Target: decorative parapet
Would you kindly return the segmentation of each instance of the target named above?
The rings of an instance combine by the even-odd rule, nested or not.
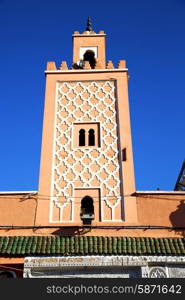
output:
[[[117,68],[120,69],[126,68],[126,61],[124,60],[119,60]]]
[[[91,67],[89,61],[85,61],[84,64],[83,70],[84,69],[86,70],[91,69]]]
[[[51,61],[49,62],[47,62],[47,70],[56,70],[57,69],[56,66],[55,62]]]
[[[77,69],[81,70],[82,69],[86,70],[90,70],[92,69],[90,64],[89,61],[82,61],[82,63],[81,65],[77,65],[77,63],[73,63],[73,66],[70,68],[69,69],[66,61],[62,61],[59,68],[57,68],[55,63],[54,61],[50,61],[48,62],[47,63],[47,71],[54,71],[58,69],[59,70],[63,71],[73,69]],[[106,65],[106,69],[110,69],[111,70],[116,69],[126,69],[126,61],[124,60],[119,60],[117,67],[115,68],[112,61],[110,60],[109,60]],[[105,69],[105,68],[102,64],[100,60],[97,60],[96,62],[95,69]]]
[[[97,34],[93,31],[85,31],[81,34],[84,35],[95,35]]]
[[[106,33],[102,30],[100,30],[98,34],[104,34]]]
[[[103,69],[101,62],[98,60],[96,62],[95,69]]]
[[[106,36],[106,33],[102,30],[101,30],[97,33],[94,31],[85,31],[81,33],[78,31],[74,31],[73,36],[77,36],[80,35],[78,36],[89,35],[96,35],[94,36],[98,35],[96,36],[101,35]]]
[[[111,60],[109,60],[106,66],[106,69],[114,69],[114,66]]]
[[[66,61],[62,61],[60,66],[60,70],[68,70],[68,67]]]

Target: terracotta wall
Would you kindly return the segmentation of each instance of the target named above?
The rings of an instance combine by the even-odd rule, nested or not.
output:
[[[180,237],[185,236],[185,230],[181,228],[175,231],[169,228],[164,228],[165,227],[185,227],[185,194],[180,194],[176,193],[170,194],[159,194],[145,193],[145,194],[136,194],[138,217],[138,223],[133,224],[124,222],[115,225],[120,227],[114,228],[98,228],[90,230],[77,227],[75,228],[67,228],[64,226],[53,228],[40,228],[35,230],[31,228],[19,229],[0,229],[0,236],[4,236],[9,235],[13,236],[18,235],[88,235],[96,236],[94,235],[103,236],[135,236],[168,237]],[[34,223],[37,205],[37,201],[33,199],[22,200],[22,195],[15,195],[13,196],[0,196],[0,225],[29,226],[34,226]],[[164,226],[161,228],[151,229],[147,226]],[[133,226],[135,227],[123,228],[119,228],[122,226]],[[146,228],[141,228],[138,226],[144,226],[146,225]],[[108,223],[105,225],[113,225]],[[66,224],[67,227],[70,224]]]
[[[185,193],[183,194],[148,194],[138,195],[137,199],[138,213],[138,223],[146,225],[166,226],[181,227],[185,227]]]
[[[0,226],[6,226],[4,225],[15,226],[30,226],[34,224],[35,215],[37,203],[37,199],[35,196],[31,197],[31,198],[26,195],[21,195],[19,194],[15,195],[8,194],[4,195],[0,195]]]

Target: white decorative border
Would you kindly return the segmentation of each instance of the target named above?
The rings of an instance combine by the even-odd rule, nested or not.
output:
[[[27,277],[32,278],[40,276],[33,276],[31,272],[33,268],[41,268],[44,272],[44,268],[50,269],[54,269],[56,271],[68,267],[70,272],[70,267],[86,267],[90,268],[94,266],[100,266],[98,267],[108,266],[112,269],[119,266],[124,268],[129,267],[141,267],[141,277],[149,278],[150,269],[155,266],[156,267],[161,267],[163,264],[166,271],[167,277],[169,277],[168,264],[177,264],[184,267],[185,271],[185,256],[136,256],[128,255],[124,256],[124,255],[115,256],[111,255],[109,256],[101,255],[103,256],[97,255],[98,256],[92,255],[87,256],[69,256],[65,257],[61,256],[37,257],[25,257],[24,269],[23,278]],[[46,273],[45,277],[49,277]],[[57,274],[54,276],[57,277]]]

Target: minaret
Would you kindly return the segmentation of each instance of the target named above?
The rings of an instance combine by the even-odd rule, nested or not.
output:
[[[137,222],[136,199],[132,195],[135,191],[134,173],[128,98],[128,71],[124,60],[120,60],[116,69],[111,61],[106,62],[106,48],[105,44],[106,36],[103,30],[96,34],[92,28],[90,16],[87,21],[86,31],[81,34],[76,30],[73,35],[73,63],[70,69],[63,60],[58,70],[54,62],[48,62],[46,72],[46,86],[42,146],[40,171],[38,207],[36,218],[36,224],[43,225],[75,226],[80,225],[111,225],[111,226]]]

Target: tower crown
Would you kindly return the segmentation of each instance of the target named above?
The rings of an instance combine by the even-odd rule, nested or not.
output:
[[[92,24],[89,16],[87,20],[86,30],[81,34],[77,31],[74,32],[73,37],[73,64],[74,68],[83,68],[85,64],[84,62],[86,61],[90,63],[90,68],[94,69],[97,64],[100,68],[105,68],[106,62],[106,50],[105,43],[106,35],[103,30],[99,31],[99,33],[95,33],[92,28]]]
[[[77,71],[82,69],[87,70],[89,69],[93,71],[93,69],[99,70],[106,69],[123,69],[126,71],[126,60],[119,60],[118,64],[115,68],[111,60],[106,63],[106,36],[105,31],[101,30],[97,33],[93,31],[92,24],[90,17],[88,17],[86,26],[86,30],[82,33],[78,31],[74,31],[73,36],[73,52],[72,67],[68,67],[66,61],[62,61],[59,70],[68,72],[68,70]],[[56,65],[54,61],[49,61],[47,64],[47,71],[51,72],[57,70]]]

